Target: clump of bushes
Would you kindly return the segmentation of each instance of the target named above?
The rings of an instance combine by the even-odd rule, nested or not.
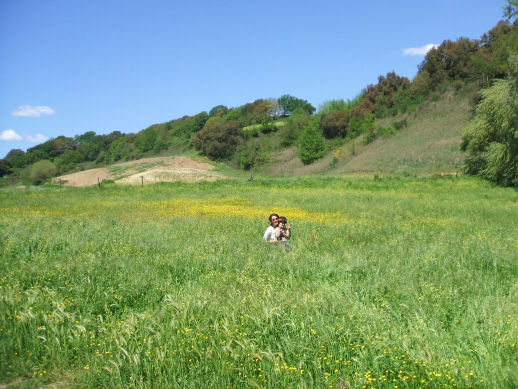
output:
[[[31,165],[24,169],[22,176],[25,180],[35,185],[39,185],[43,183],[57,174],[58,170],[55,164],[48,160],[40,160]]]
[[[234,153],[239,144],[241,144],[243,140],[243,136],[240,123],[236,121],[230,121],[225,123],[215,122],[206,124],[204,128],[195,134],[192,141],[196,149],[205,155],[212,159],[216,160],[229,159]]]

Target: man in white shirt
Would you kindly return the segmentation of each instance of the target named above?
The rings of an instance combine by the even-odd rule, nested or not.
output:
[[[268,242],[274,242],[276,241],[275,234],[275,228],[277,227],[278,223],[278,215],[274,213],[272,213],[269,217],[270,225],[266,230],[263,236],[263,239]]]

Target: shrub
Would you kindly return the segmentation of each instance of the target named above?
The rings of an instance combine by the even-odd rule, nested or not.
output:
[[[392,126],[397,130],[400,130],[407,127],[408,124],[406,119],[402,119],[397,121],[392,122]]]
[[[322,157],[324,153],[325,147],[325,142],[324,138],[319,130],[318,125],[313,119],[307,124],[301,137],[299,151],[299,156],[304,164],[308,164]]]
[[[378,131],[374,128],[371,128],[365,133],[362,139],[362,143],[365,145],[372,143],[379,135]]]
[[[235,121],[229,121],[231,122],[221,123],[215,122],[211,123],[207,123],[203,129],[195,134],[192,140],[196,149],[210,158],[216,160],[229,158],[235,151],[237,147],[243,140],[242,132],[240,128],[240,123]]]
[[[295,144],[298,139],[301,135],[304,128],[310,119],[309,115],[304,112],[299,110],[294,112],[286,121],[284,126],[282,126],[279,134],[280,138],[280,143],[282,147],[287,147]]]
[[[27,167],[24,176],[33,184],[38,185],[51,178],[57,174],[57,168],[51,161],[47,160],[41,160]]]
[[[321,119],[320,123],[320,127],[324,136],[328,139],[333,138],[341,137],[345,137],[347,133],[347,128],[349,123],[350,115],[350,110],[338,110],[333,113],[329,114],[324,114]]]
[[[263,120],[261,124],[261,132],[265,134],[267,134],[269,133],[277,130],[277,128],[274,124],[269,118],[268,115],[265,114]]]
[[[245,170],[249,170],[254,168],[265,163],[269,160],[269,153],[267,149],[261,146],[257,140],[253,140],[246,145],[240,152],[238,161],[240,168]]]
[[[354,116],[350,118],[348,129],[348,133],[353,137],[360,135],[360,134],[365,133],[373,129],[374,129],[375,121],[373,114],[368,114],[364,116]]]
[[[340,110],[350,110],[358,105],[361,100],[361,96],[360,95],[350,100],[348,99],[347,101],[340,99],[330,100],[323,103],[319,108],[319,113],[326,114],[331,114],[336,112]]]

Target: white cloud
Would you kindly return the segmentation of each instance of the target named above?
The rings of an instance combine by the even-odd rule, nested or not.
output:
[[[438,44],[430,43],[429,44],[419,47],[409,48],[403,49],[403,55],[408,56],[422,56],[426,55],[428,51],[439,46]]]
[[[11,128],[0,133],[0,140],[5,141],[18,141],[23,140],[23,138],[13,130]]]
[[[45,136],[39,133],[34,136],[34,137],[30,135],[26,136],[26,140],[30,142],[39,143],[43,142],[49,139]]]
[[[51,108],[47,106],[40,106],[22,105],[24,106],[19,106],[17,110],[12,112],[12,116],[36,117],[38,117],[44,114],[50,115],[55,113],[55,111]]]

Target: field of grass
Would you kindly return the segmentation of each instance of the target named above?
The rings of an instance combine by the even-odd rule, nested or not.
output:
[[[0,386],[12,387],[136,387],[229,388],[252,387],[279,388],[300,387],[359,388],[470,387],[518,387],[518,192],[466,177],[423,178],[315,177],[307,178],[238,180],[193,184],[161,184],[139,187],[108,185],[104,187],[0,189]],[[287,216],[293,227],[292,250],[285,252],[279,247],[260,241],[271,210]]]

